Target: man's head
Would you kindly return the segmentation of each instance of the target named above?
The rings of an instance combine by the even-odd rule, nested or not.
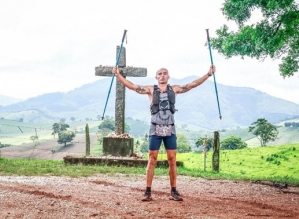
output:
[[[167,84],[170,77],[167,69],[166,68],[163,68],[159,69],[156,73],[156,78],[159,84]]]

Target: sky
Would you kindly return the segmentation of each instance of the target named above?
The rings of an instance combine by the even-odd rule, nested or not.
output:
[[[226,23],[233,31],[236,26],[233,22],[228,22],[222,14],[221,9],[224,0],[138,0],[42,0],[9,0],[0,0],[0,95],[21,99],[25,99],[52,92],[67,92],[81,86],[104,78],[95,75],[95,67],[101,65],[113,66],[116,62],[116,46],[121,44],[124,29],[128,30],[125,44],[127,59],[127,66],[146,67],[148,71],[148,77],[154,77],[157,69],[164,67],[168,69],[171,77],[178,79],[193,75],[200,76],[206,74],[211,63],[208,47],[204,46],[207,40],[205,29],[209,29],[210,37],[214,37],[216,30]],[[213,59],[217,69],[216,76],[216,83],[238,87],[250,87],[274,96],[299,104],[299,81],[298,74],[290,78],[284,78],[279,74],[278,67],[280,60],[267,59],[262,62],[248,57],[243,60],[239,57],[227,59],[215,51],[212,51]],[[257,11],[251,21],[260,19]]]

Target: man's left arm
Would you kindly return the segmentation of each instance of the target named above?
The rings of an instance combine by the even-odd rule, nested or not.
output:
[[[185,93],[198,86],[208,79],[211,76],[216,72],[216,68],[215,66],[211,66],[207,74],[206,74],[190,83],[183,85],[176,85],[174,88],[175,92],[178,94]]]

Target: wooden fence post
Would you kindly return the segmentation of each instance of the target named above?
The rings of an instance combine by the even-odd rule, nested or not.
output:
[[[90,154],[90,142],[89,127],[87,123],[85,128],[86,140],[86,156],[89,156]]]
[[[215,171],[219,172],[219,152],[220,146],[219,133],[220,132],[216,131],[214,133],[214,141],[213,148],[212,163],[212,167],[213,171]]]

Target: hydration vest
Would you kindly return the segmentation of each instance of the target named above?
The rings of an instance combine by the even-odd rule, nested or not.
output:
[[[152,115],[155,114],[160,111],[170,110],[173,115],[175,112],[175,94],[171,86],[168,83],[167,88],[167,92],[165,93],[162,93],[162,98],[161,97],[161,93],[157,85],[154,85],[153,97],[151,106],[150,110]],[[165,94],[165,96],[163,96],[163,94]]]

